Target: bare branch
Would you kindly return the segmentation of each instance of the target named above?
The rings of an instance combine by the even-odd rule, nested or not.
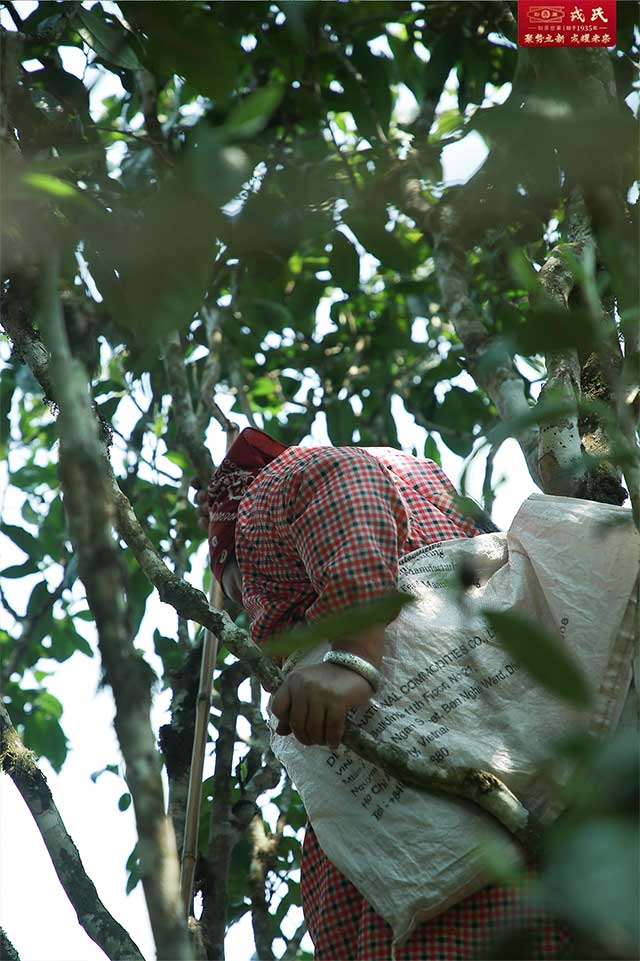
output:
[[[128,933],[112,916],[101,901],[93,883],[86,873],[78,851],[63,822],[52,796],[45,777],[37,766],[32,752],[25,748],[14,727],[4,705],[0,701],[0,768],[10,776],[30,811],[41,835],[61,884],[75,910],[80,924],[89,936],[105,953],[113,961],[143,961],[142,955]],[[11,946],[5,947],[6,935],[0,931],[0,957],[11,959]]]
[[[58,293],[58,268],[53,253],[43,267],[41,321],[50,352],[51,381],[59,411],[60,456],[59,468],[70,532],[78,558],[79,571],[95,621],[106,680],[113,690],[116,707],[115,727],[127,767],[126,773],[133,800],[139,839],[142,881],[159,958],[191,960],[191,945],[179,907],[177,852],[173,827],[165,814],[160,765],[150,721],[152,671],[134,647],[127,625],[126,587],[118,549],[112,535],[114,507],[107,478],[101,469],[104,455],[90,401],[83,366],[71,356]]]

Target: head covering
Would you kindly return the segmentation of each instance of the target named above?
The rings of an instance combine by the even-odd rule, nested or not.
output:
[[[284,451],[288,448],[259,429],[245,428],[230,447],[222,462],[213,475],[207,491],[209,510],[209,526],[208,533],[211,570],[220,583],[224,565],[234,547],[236,519],[240,500],[261,471]]]

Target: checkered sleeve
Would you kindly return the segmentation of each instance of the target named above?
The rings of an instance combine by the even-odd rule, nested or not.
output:
[[[397,583],[398,559],[408,534],[408,513],[402,497],[384,467],[373,457],[362,449],[348,448],[323,448],[315,450],[284,496],[289,534],[317,597],[306,612],[306,620],[317,619],[334,610],[361,605],[392,589]]]

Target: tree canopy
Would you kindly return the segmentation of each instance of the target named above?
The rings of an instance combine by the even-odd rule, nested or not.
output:
[[[483,507],[492,509],[494,455],[508,436],[518,439],[533,479],[546,492],[621,504],[630,496],[636,521],[640,512],[637,427],[640,398],[638,323],[637,6],[619,1],[616,48],[518,50],[515,3],[469,2],[124,2],[2,4],[0,102],[2,186],[2,324],[6,334],[0,394],[0,447],[22,511],[0,527],[24,559],[0,570],[0,597],[11,622],[0,631],[1,682],[5,711],[0,762],[15,777],[21,743],[60,770],[66,759],[64,707],[48,690],[49,671],[79,653],[100,656],[118,706],[116,727],[129,772],[153,743],[148,718],[152,674],[134,642],[153,586],[180,613],[177,636],[153,635],[164,687],[172,689],[171,719],[160,732],[160,753],[169,778],[169,810],[181,844],[202,645],[203,609],[176,582],[190,579],[203,541],[188,494],[193,476],[205,485],[214,465],[205,443],[208,429],[242,415],[288,444],[300,443],[323,415],[333,445],[400,446],[392,405],[399,403],[429,435],[419,454],[439,461],[444,446],[463,459],[489,450]],[[258,957],[302,957],[303,928],[286,937],[281,925],[299,901],[299,835],[305,820],[300,800],[270,753],[257,677],[223,645],[217,657],[210,730],[216,753],[215,775],[204,784],[196,888],[204,897],[198,935],[207,958],[221,958],[226,927],[251,911]],[[633,957],[633,763],[626,741],[607,751],[582,741],[572,745],[604,780],[590,792],[576,783],[573,819],[553,836],[541,890],[599,957]],[[152,877],[175,858],[164,846],[156,755],[148,768],[155,792],[130,784],[141,840],[129,863],[131,886],[143,875],[157,939],[163,930],[179,958],[191,951],[174,903],[167,907]],[[446,148],[482,144],[486,159],[464,184],[445,179]],[[618,897],[614,920],[595,907],[584,879],[593,866]],[[109,920],[101,945],[110,957],[138,956]],[[273,830],[259,814],[267,790],[282,813]],[[103,586],[92,582],[91,559],[105,562]],[[236,735],[239,715],[251,725],[250,739]],[[243,612],[228,608],[240,629],[248,626]],[[177,580],[162,580],[161,558]]]

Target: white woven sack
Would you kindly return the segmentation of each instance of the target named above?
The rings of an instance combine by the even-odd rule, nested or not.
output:
[[[378,694],[351,715],[369,733],[435,763],[468,765],[495,772],[535,814],[550,820],[559,813],[558,802],[549,803],[554,787],[567,781],[571,770],[548,764],[556,743],[575,727],[602,736],[618,722],[631,683],[634,634],[634,611],[640,564],[640,539],[626,509],[568,498],[532,495],[521,507],[509,531],[450,541],[413,552],[401,560],[399,587],[416,595],[416,602],[404,608],[385,633],[384,683]],[[275,719],[271,717],[273,749],[299,790],[323,851],[393,928],[396,944],[408,936],[417,922],[431,918],[488,883],[482,847],[488,841],[515,864],[521,853],[500,825],[471,803],[408,788],[342,746],[337,753],[273,734]],[[580,713],[533,681],[505,652],[482,619],[481,610],[516,611],[560,637],[596,691],[593,709]],[[467,591],[464,606],[446,586],[460,562],[475,570],[478,585]],[[316,647],[295,663],[297,667],[320,662],[327,644]]]

